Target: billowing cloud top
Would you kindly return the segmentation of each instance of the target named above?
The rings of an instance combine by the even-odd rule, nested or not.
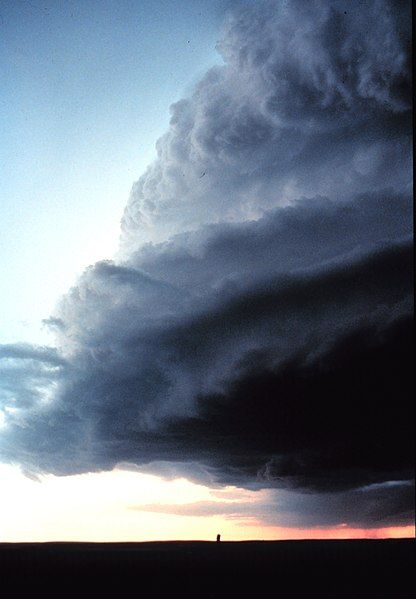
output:
[[[184,229],[195,228],[207,223],[257,218],[267,209],[285,204],[299,197],[321,195],[337,198],[369,190],[382,189],[393,184],[402,188],[409,185],[410,152],[408,135],[410,98],[408,6],[404,3],[330,1],[265,2],[238,12],[228,22],[219,48],[226,65],[210,70],[196,88],[192,97],[172,105],[171,129],[157,144],[159,158],[134,186],[123,220],[124,241],[130,248],[148,240],[159,240]]]
[[[123,219],[120,255],[113,261],[102,261],[88,268],[61,302],[48,324],[56,330],[57,349],[13,345],[1,347],[5,420],[0,443],[3,459],[21,463],[25,469],[61,474],[110,468],[122,461],[163,472],[167,462],[177,472],[218,484],[295,489],[298,503],[306,490],[335,506],[329,521],[347,521],[340,499],[328,502],[328,492],[360,502],[360,522],[375,523],[374,495],[382,497],[383,522],[402,522],[411,502],[412,455],[410,329],[412,304],[409,4],[391,2],[290,2],[258,2],[229,16],[219,48],[225,64],[209,71],[189,98],[173,105],[170,130],[157,142],[158,158],[133,187]],[[399,489],[404,501],[388,501]]]

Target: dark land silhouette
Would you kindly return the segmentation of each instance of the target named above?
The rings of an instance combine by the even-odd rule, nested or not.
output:
[[[397,599],[414,596],[414,539],[392,540],[238,542],[197,542],[93,543],[48,543],[0,544],[0,575],[3,589],[24,590],[30,592],[41,591],[43,596],[60,596],[62,591],[73,593],[93,592],[104,593],[108,596],[145,597],[265,597],[376,597]]]

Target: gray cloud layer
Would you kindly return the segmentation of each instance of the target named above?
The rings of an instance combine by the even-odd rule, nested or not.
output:
[[[410,512],[407,485],[398,503],[396,486],[373,487],[412,478],[409,324],[412,311],[411,186],[408,4],[385,2],[260,2],[231,16],[219,47],[226,64],[209,71],[190,98],[173,105],[170,131],[158,142],[158,159],[134,186],[123,220],[122,250],[116,261],[102,261],[88,268],[62,301],[48,324],[55,329],[58,349],[2,346],[6,426],[0,440],[1,455],[30,469],[62,474],[111,468],[122,460],[163,472],[167,462],[177,472],[218,484],[281,488],[297,502],[291,522],[360,523],[397,522]],[[305,490],[314,497],[313,504],[302,502]],[[348,502],[355,510],[342,509]]]
[[[267,500],[235,501],[202,501],[179,505],[175,504],[145,504],[132,508],[140,511],[194,517],[204,517],[221,516],[255,525],[260,522],[262,525],[286,527],[324,527],[339,526],[348,522],[349,526],[369,528],[384,526],[399,526],[411,522],[412,512],[409,508],[414,500],[414,485],[409,481],[396,481],[383,484],[359,488],[349,492],[315,495],[282,490],[270,493]]]

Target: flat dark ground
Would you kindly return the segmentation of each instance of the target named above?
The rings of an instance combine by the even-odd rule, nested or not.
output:
[[[0,544],[0,588],[5,591],[6,585],[16,593],[21,590],[59,597],[66,591],[83,595],[85,591],[119,597],[229,597],[328,597],[362,597],[401,598],[413,596],[416,586],[414,582],[414,539],[396,540],[222,542],[218,544],[209,542],[93,543],[50,543]]]

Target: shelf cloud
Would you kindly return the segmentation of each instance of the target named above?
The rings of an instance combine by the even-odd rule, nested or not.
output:
[[[411,518],[413,489],[411,372],[412,272],[411,127],[409,4],[376,0],[355,4],[339,2],[256,2],[229,15],[218,48],[224,62],[206,73],[190,97],[172,105],[170,130],[157,142],[158,157],[134,186],[123,216],[120,250],[116,258],[91,265],[62,299],[48,323],[56,335],[56,349],[16,345],[1,346],[3,385],[3,422],[0,438],[1,457],[30,471],[64,474],[109,469],[124,461],[163,475],[167,470],[215,485],[234,485],[283,493],[290,525],[405,523]],[[194,506],[194,512],[212,514],[215,506]],[[264,505],[263,520],[276,522],[271,509]]]

